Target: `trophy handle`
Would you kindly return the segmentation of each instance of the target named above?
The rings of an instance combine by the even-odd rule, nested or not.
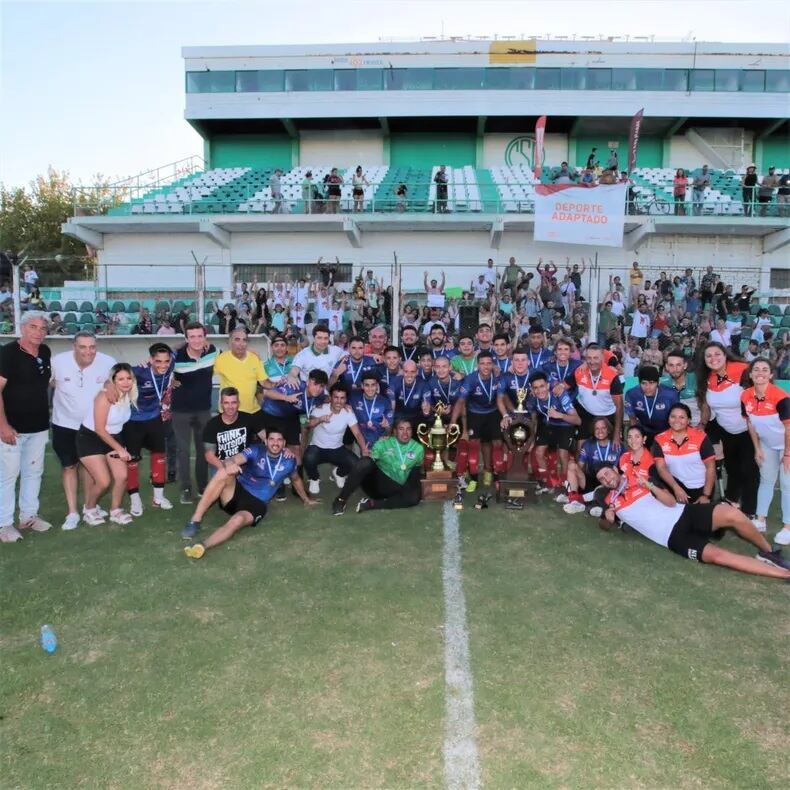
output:
[[[447,447],[449,448],[458,441],[461,435],[461,430],[459,425],[453,423],[448,426],[447,433]]]
[[[426,447],[432,449],[430,444],[425,437],[429,435],[430,432],[428,427],[424,423],[420,423],[417,427],[417,436],[420,442]]]

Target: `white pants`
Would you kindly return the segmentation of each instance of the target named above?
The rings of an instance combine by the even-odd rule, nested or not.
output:
[[[16,500],[15,491],[17,479],[20,479],[19,494],[19,508],[20,524],[39,514],[39,496],[44,466],[45,452],[49,431],[42,431],[34,433],[18,434],[15,446],[0,441],[0,527],[13,524]]]
[[[782,463],[784,451],[769,448],[761,444],[765,462],[760,467],[760,481],[757,496],[757,515],[767,516],[774,493],[775,486],[778,476],[780,482],[781,508],[783,524],[790,524],[790,473],[785,472]]]

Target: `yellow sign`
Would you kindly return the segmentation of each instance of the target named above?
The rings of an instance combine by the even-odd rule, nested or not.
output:
[[[514,41],[490,41],[489,58],[490,64],[534,64],[536,61],[536,41],[532,40]]]

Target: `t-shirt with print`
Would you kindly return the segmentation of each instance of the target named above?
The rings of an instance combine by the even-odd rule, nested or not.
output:
[[[203,432],[203,442],[205,447],[214,451],[220,460],[231,458],[258,441],[258,433],[262,428],[259,416],[249,414],[245,412],[238,412],[237,418],[231,423],[226,423],[220,414],[215,416],[207,422]]]

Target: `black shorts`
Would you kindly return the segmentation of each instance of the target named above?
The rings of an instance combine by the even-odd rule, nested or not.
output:
[[[52,424],[52,448],[62,467],[65,468],[76,466],[79,462],[79,455],[77,445],[77,440],[78,430],[64,427]]]
[[[76,442],[77,451],[80,458],[99,455],[105,455],[115,450],[107,444],[100,438],[96,432],[82,425],[77,433]],[[120,433],[112,436],[119,444],[123,445],[123,437]]]
[[[143,448],[152,453],[165,453],[165,445],[166,427],[160,417],[143,421],[128,421],[125,425],[123,434],[126,447],[133,459],[140,459]]]
[[[596,420],[603,418],[607,420],[613,428],[616,413],[609,415],[594,415],[590,413],[577,402],[575,405],[575,409],[581,419],[581,423],[576,432],[577,439],[583,440],[594,437],[593,426]]]
[[[549,424],[545,421],[539,421],[535,441],[536,446],[544,446],[554,449],[569,451],[573,449],[575,434],[574,426],[568,425],[562,426]]]
[[[501,419],[501,414],[497,411],[486,414],[480,414],[467,412],[467,429],[470,440],[477,440],[483,442],[499,441],[503,439],[500,425]]]
[[[220,503],[220,508],[230,515],[234,515],[240,512],[245,511],[249,512],[253,518],[252,527],[256,526],[265,516],[267,511],[267,504],[251,494],[241,485],[236,481],[234,491],[230,500],[225,504]]]
[[[364,191],[363,188],[359,187],[354,187],[352,191],[353,196],[356,198],[360,198],[364,195]]]
[[[721,430],[717,421],[714,419],[708,422],[705,427],[705,433],[712,444],[716,444],[722,441]]]
[[[713,529],[713,511],[716,506],[712,503],[686,505],[680,517],[673,528],[668,541],[669,550],[686,558],[703,562],[702,555],[704,547],[713,540],[719,538],[722,531]]]
[[[699,498],[699,497],[704,495],[704,486],[696,488],[690,488],[681,481],[676,478],[675,479],[678,484],[688,496],[691,504],[695,503]]]
[[[298,413],[282,417],[275,416],[262,411],[257,414],[260,418],[260,427],[264,429],[267,433],[271,430],[276,430],[282,432],[287,446],[298,446],[301,441],[301,425]]]

